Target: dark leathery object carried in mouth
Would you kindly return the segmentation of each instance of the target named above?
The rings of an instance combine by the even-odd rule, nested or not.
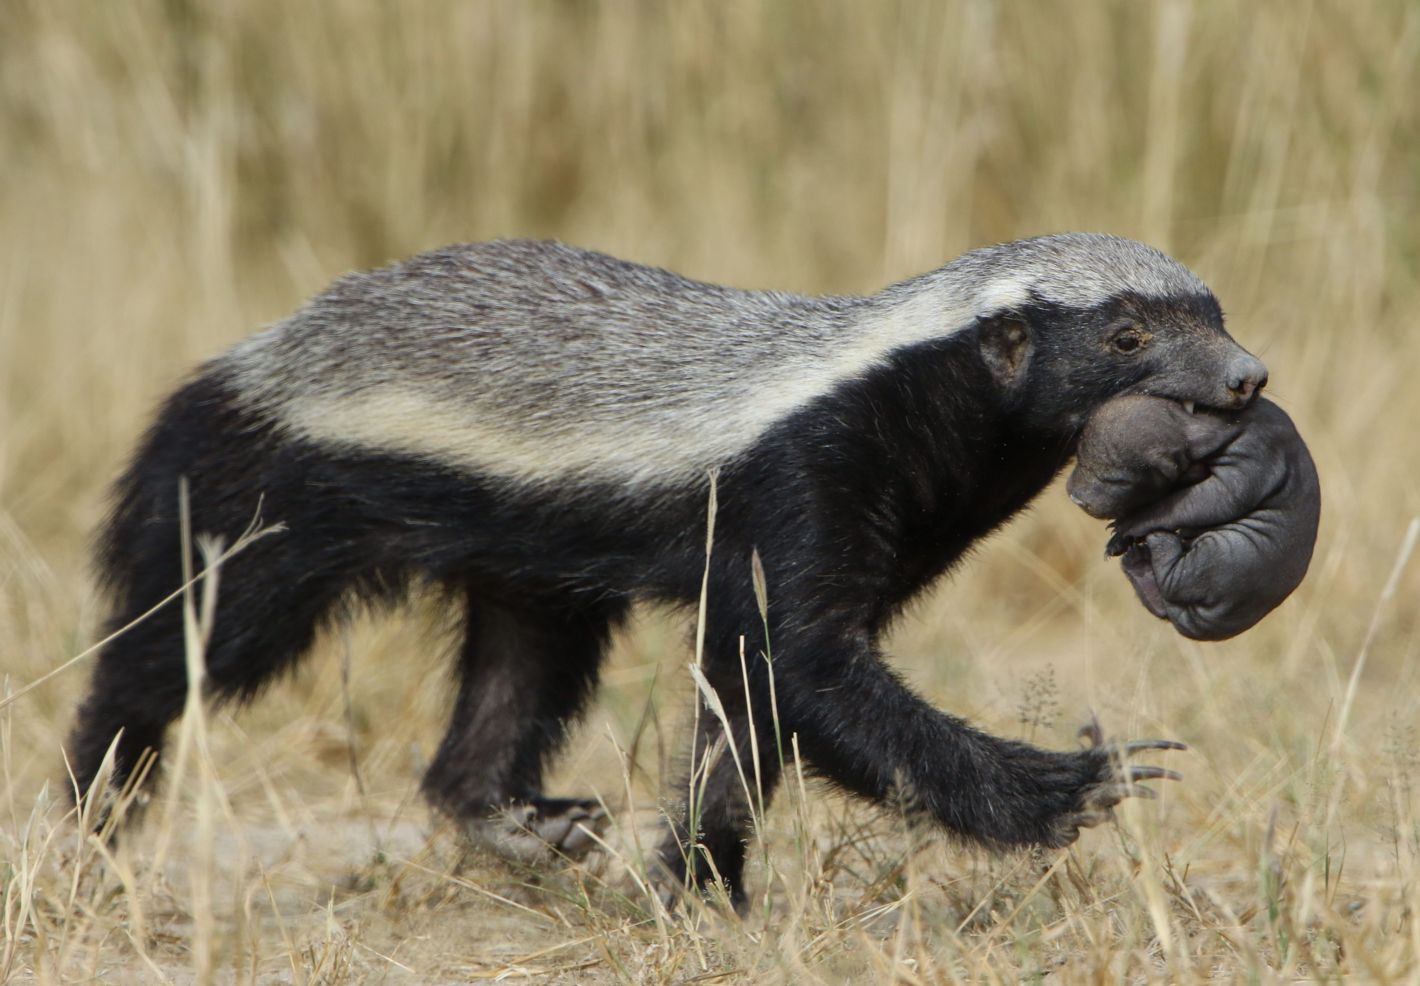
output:
[[[1223,640],[1249,629],[1289,596],[1305,576],[1313,552],[1320,515],[1320,484],[1312,457],[1288,415],[1272,402],[1260,398],[1241,411],[1226,413],[1191,409],[1161,398],[1130,396],[1109,401],[1090,418],[1080,442],[1077,465],[1068,486],[1072,500],[1094,516],[1115,519],[1107,555],[1122,557],[1123,568],[1145,607],[1193,640]]]

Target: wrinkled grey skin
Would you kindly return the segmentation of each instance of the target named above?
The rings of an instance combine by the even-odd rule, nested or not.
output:
[[[1143,396],[1112,400],[1090,420],[1080,443],[1079,463],[1067,486],[1073,500],[1094,516],[1117,518],[1107,554],[1123,556],[1123,567],[1145,607],[1193,640],[1223,640],[1249,629],[1286,598],[1303,579],[1311,560],[1320,514],[1320,486],[1314,463],[1289,417],[1271,401],[1259,400],[1243,411],[1225,415],[1201,410],[1193,415],[1174,402]]]
[[[1149,396],[1125,396],[1108,401],[1090,418],[1078,445],[1076,466],[1067,482],[1070,499],[1096,519],[1116,519],[1130,514],[1179,488],[1199,482],[1210,474],[1203,462],[1235,438],[1241,429],[1233,418],[1217,413],[1190,413],[1175,401]]]

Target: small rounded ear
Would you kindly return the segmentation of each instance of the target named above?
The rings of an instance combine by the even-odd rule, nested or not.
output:
[[[1022,382],[1034,347],[1030,328],[1024,319],[1013,315],[998,315],[981,321],[978,330],[980,352],[986,366],[1002,389],[1010,389]]]

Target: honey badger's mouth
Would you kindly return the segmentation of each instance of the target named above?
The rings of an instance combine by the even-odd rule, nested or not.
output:
[[[1149,396],[1169,401],[1177,405],[1190,415],[1210,415],[1232,416],[1241,413],[1256,403],[1259,398],[1259,391],[1248,398],[1231,403],[1221,403],[1211,400],[1196,398],[1183,399],[1166,392],[1151,392],[1144,390],[1133,392],[1145,396]]]
[[[1190,414],[1209,412],[1217,414],[1235,414],[1248,408],[1259,400],[1266,386],[1265,377],[1260,383],[1243,389],[1236,388],[1220,380],[1216,388],[1201,388],[1186,381],[1170,378],[1147,378],[1121,391],[1120,396],[1133,395],[1153,397],[1174,402]]]

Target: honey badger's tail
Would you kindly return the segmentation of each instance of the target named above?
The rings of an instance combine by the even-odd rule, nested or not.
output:
[[[348,541],[321,541],[323,500],[311,493],[311,451],[280,436],[270,423],[242,407],[216,371],[210,370],[170,397],[114,490],[113,508],[99,536],[96,553],[97,572],[112,601],[110,616],[100,629],[101,637],[123,631],[99,652],[88,696],[80,708],[67,751],[81,794],[88,792],[117,736],[113,786],[127,782],[147,752],[160,753],[168,725],[181,713],[187,693],[182,604],[176,599],[143,616],[184,584],[179,485],[187,479],[191,531],[233,544],[258,516],[285,524],[286,529],[257,540],[221,567],[215,625],[205,655],[207,693],[215,698],[248,697],[304,653],[323,619],[352,584],[376,581]],[[202,569],[202,557],[192,545],[194,571]]]

